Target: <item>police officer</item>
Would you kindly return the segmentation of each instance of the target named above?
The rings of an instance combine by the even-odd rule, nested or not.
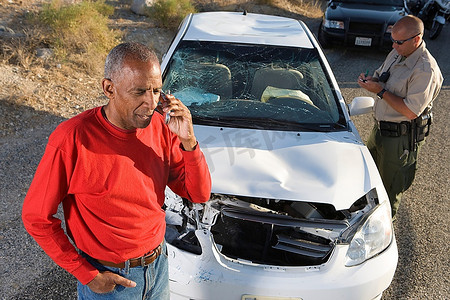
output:
[[[431,124],[431,108],[433,100],[437,97],[443,82],[443,77],[435,59],[428,51],[423,40],[424,26],[420,19],[411,14],[400,19],[392,28],[391,36],[393,50],[389,53],[384,62],[375,72],[373,76],[358,75],[358,84],[366,90],[377,94],[374,110],[375,125],[368,140],[367,145],[375,161],[380,173],[391,203],[393,218],[397,212],[402,195],[411,185],[415,175],[418,153]]]

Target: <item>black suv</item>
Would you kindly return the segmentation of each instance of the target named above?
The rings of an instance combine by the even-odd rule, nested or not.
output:
[[[404,0],[340,0],[338,1],[332,0],[328,2],[318,34],[318,38],[323,48],[327,48],[334,44],[339,44],[348,46],[365,47],[376,47],[384,49],[391,49],[392,43],[390,39],[390,34],[393,24],[399,19],[407,14],[407,8]]]

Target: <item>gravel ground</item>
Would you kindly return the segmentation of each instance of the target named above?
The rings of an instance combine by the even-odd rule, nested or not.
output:
[[[48,136],[61,121],[85,109],[104,103],[105,99],[101,96],[99,78],[82,75],[64,80],[67,86],[54,84],[51,91],[43,92],[52,82],[52,70],[42,69],[39,74],[8,65],[0,65],[0,162],[0,268],[0,299],[76,299],[76,280],[52,262],[24,230],[20,215],[22,203],[46,144]],[[420,159],[420,168],[413,186],[406,193],[394,225],[399,249],[399,264],[392,284],[384,294],[383,299],[450,299],[449,268],[449,200],[450,156],[449,127],[446,123],[450,106],[449,102],[450,56],[444,52],[450,37],[450,29],[447,25],[436,41],[427,41],[428,47],[436,58],[447,80],[435,105],[435,122]],[[384,58],[383,52],[338,48],[325,51],[347,101],[357,96],[365,95],[355,82],[356,75],[368,68],[374,70]],[[156,47],[160,56],[167,47],[173,33],[149,26],[143,19],[123,12],[116,26],[125,29],[130,27],[126,38],[151,43]],[[53,95],[67,95],[67,100],[62,96],[55,107],[44,101],[35,106],[12,103],[11,98],[27,92],[42,95]],[[363,138],[367,138],[372,122],[370,116],[353,118]],[[305,21],[313,33],[317,31],[319,21],[279,10],[275,13],[297,17]],[[10,14],[0,9],[0,25]],[[2,5],[8,2],[0,0]]]

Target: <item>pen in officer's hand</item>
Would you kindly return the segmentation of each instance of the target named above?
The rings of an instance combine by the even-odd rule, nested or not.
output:
[[[367,77],[369,73],[369,69],[367,69],[365,74],[364,77]],[[365,79],[360,79],[360,81],[364,82],[364,83],[368,81]]]

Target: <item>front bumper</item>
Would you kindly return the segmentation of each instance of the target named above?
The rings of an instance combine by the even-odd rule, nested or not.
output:
[[[281,299],[286,298],[308,300],[334,299],[359,300],[379,298],[381,294],[390,284],[394,275],[398,258],[397,245],[395,239],[387,249],[375,257],[358,266],[350,267],[345,267],[345,256],[349,245],[337,245],[328,262],[320,266],[304,267],[282,267],[262,265],[256,265],[250,262],[239,261],[227,259],[217,251],[212,241],[211,233],[207,230],[197,230],[196,235],[202,247],[202,255],[197,255],[183,251],[168,244],[169,265],[171,300],[203,300],[218,299],[235,300],[244,299],[242,295],[252,295],[255,300],[259,296],[265,299]]]
[[[324,38],[331,43],[337,45],[351,46],[358,47],[367,47],[365,46],[360,46],[356,45],[356,37],[365,38],[371,38],[371,45],[368,47],[389,48],[392,46],[392,42],[390,38],[390,34],[363,34],[353,33],[347,32],[343,30],[326,28],[322,27],[322,33]]]

